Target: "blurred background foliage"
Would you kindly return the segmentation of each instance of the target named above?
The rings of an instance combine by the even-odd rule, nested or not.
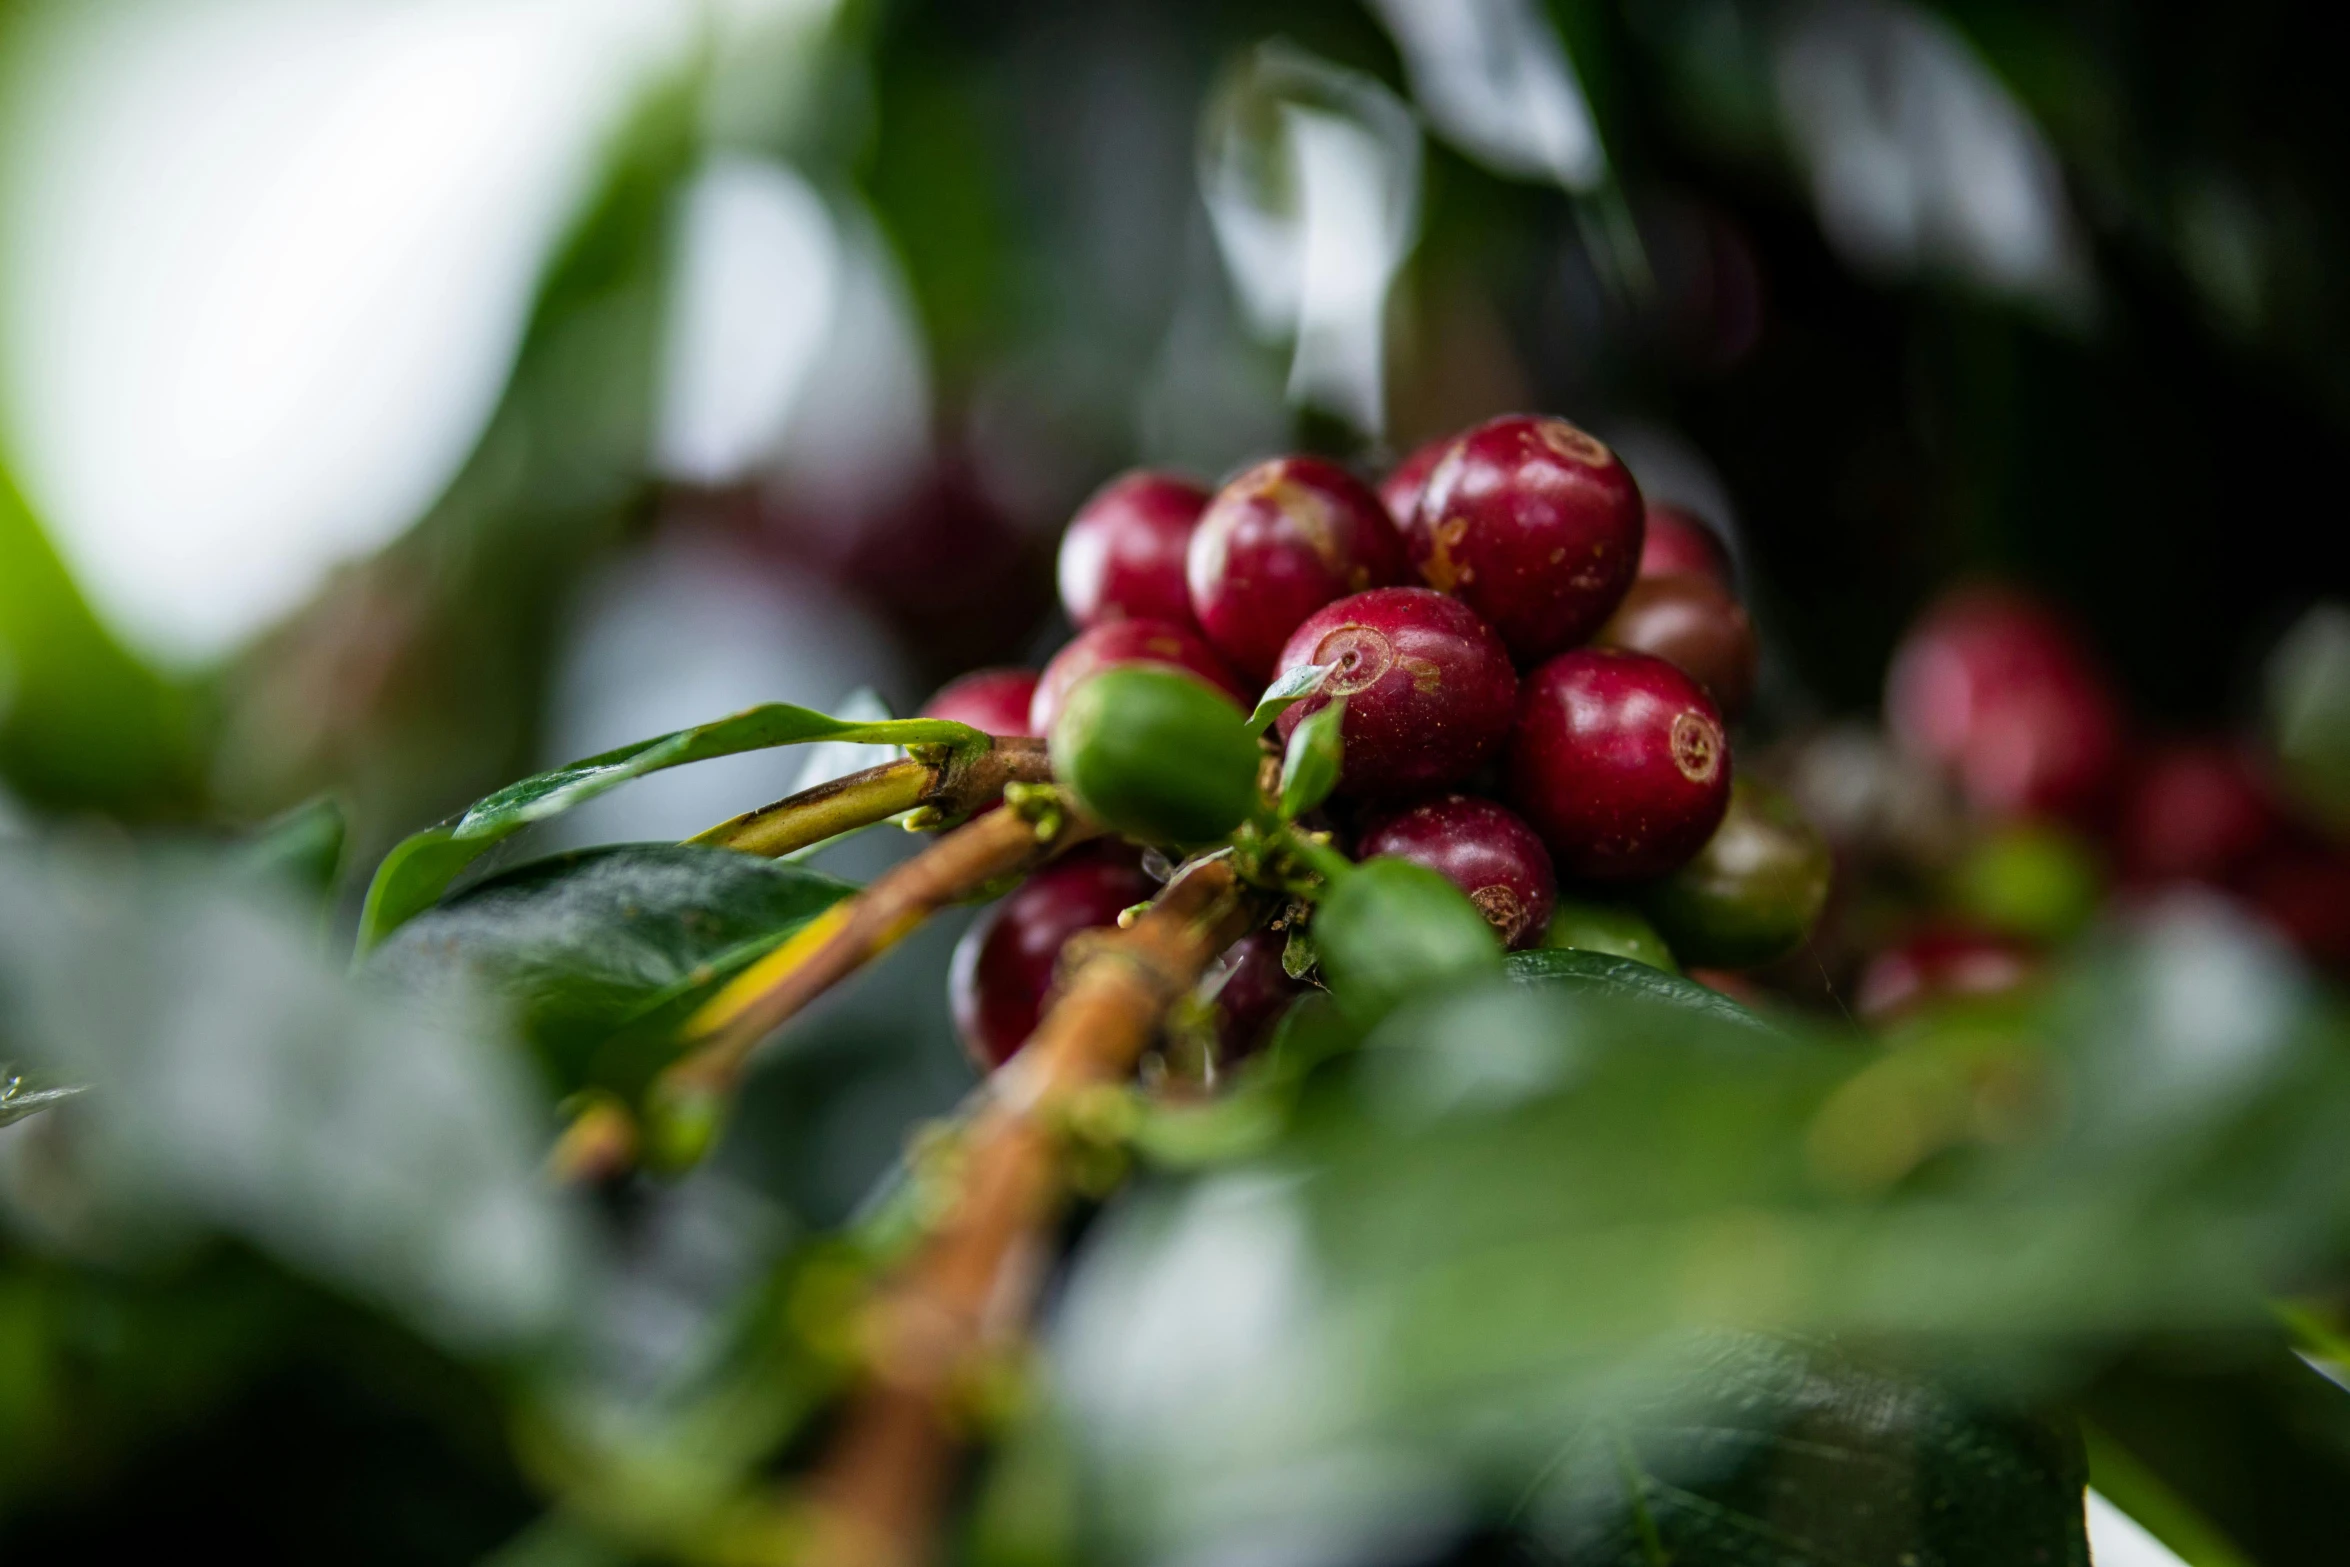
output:
[[[969,1087],[938,989],[951,923],[794,1032],[709,1172],[586,1217],[530,1183],[551,1110],[495,1016],[407,1023],[333,976],[364,878],[390,843],[519,773],[768,699],[833,708],[861,688],[906,712],[950,672],[1050,648],[1056,530],[1090,486],[1134,461],[1217,473],[1289,444],[1374,463],[1496,410],[1556,409],[1609,437],[1654,495],[1691,502],[1730,532],[1768,647],[1756,742],[1874,709],[1894,638],[1934,591],[1973,574],[2031,583],[2081,617],[2148,732],[2252,724],[2268,651],[2294,626],[2287,713],[2323,793],[2350,798],[2350,642],[2313,604],[2350,586],[2338,477],[2350,418],[2350,109],[2312,7],[1888,0],[1277,0],[702,0],[17,0],[0,7],[0,835],[25,838],[0,864],[0,1054],[98,1083],[118,1107],[72,1138],[36,1117],[0,1133],[12,1197],[0,1269],[0,1551],[24,1561],[148,1550],[203,1528],[252,1560],[619,1561],[653,1535],[542,1520],[557,1428],[642,1455],[692,1421],[728,1480],[825,1385],[821,1366],[770,1376],[776,1409],[710,1411],[710,1382],[788,1336],[758,1331],[811,1268],[810,1235],[857,1210],[913,1126]],[[2238,1301],[2060,1324],[2108,1448],[2099,1483],[2261,1562],[2332,1560],[2324,1511],[2350,1469],[2350,1406]],[[1097,1423],[1123,1551],[1213,1538],[1179,1410],[1062,1411]],[[793,786],[798,759],[747,755],[646,781],[530,836],[529,849],[681,836]],[[2208,1218],[2249,1277],[2340,1240],[2339,1174],[2288,1139]],[[1066,1458],[1040,1416],[989,1483],[976,1548],[1003,1561],[1069,1560]],[[1341,1145],[1314,1157],[1503,1225],[1511,1175],[1440,1156],[1441,1126],[1409,1144],[1430,1182]],[[234,874],[208,852],[325,793],[350,829],[322,884],[314,845]],[[1099,1245],[1147,1274],[1153,1224],[1269,1175],[1164,1173]],[[2254,1045],[2267,1077],[2211,1136],[2258,1140],[2279,1104],[2334,1105],[2340,1061],[2288,1071]],[[1460,1474],[1411,1473],[1449,1496],[1530,1483],[1549,1432],[1537,1418]],[[1376,1104],[1449,1103],[1430,1085],[1374,1048],[1350,1077]],[[2066,1040],[2126,1033],[2125,984],[2088,978]],[[1334,1212],[1344,1265],[1381,1276],[1379,1214]],[[2282,997],[2264,952],[2206,932],[2234,984]],[[1074,1362],[1122,1275],[1104,1270],[1072,1297]],[[902,850],[868,836],[820,861],[861,880]],[[2147,1278],[2205,1242],[2153,1229]],[[1507,1344],[1448,1318],[1409,1341]],[[1562,1512],[1566,1559],[1616,1560]],[[2301,1040],[2324,1002],[2246,1033]],[[2100,1282],[2057,1274],[2033,1286],[2077,1304]],[[1797,1312],[1750,1328],[1853,1329]],[[1997,1158],[1953,1188],[1997,1192]]]

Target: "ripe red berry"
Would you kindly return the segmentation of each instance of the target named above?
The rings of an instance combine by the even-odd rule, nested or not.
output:
[[[1246,471],[1215,495],[1192,537],[1186,562],[1190,605],[1209,642],[1241,673],[1259,681],[1269,676],[1287,638],[1307,616],[1335,599],[1405,579],[1407,572],[1401,541],[1378,496],[1342,468],[1319,458],[1295,456],[1264,462]]]
[[[1665,503],[1649,502],[1645,510],[1645,534],[1637,573],[1640,578],[1695,573],[1712,578],[1726,589],[1733,585],[1733,571],[1727,547],[1714,529],[1688,510]]]
[[[1449,435],[1422,444],[1405,457],[1379,483],[1378,494],[1399,531],[1409,527],[1427,479],[1455,437]]]
[[[1287,937],[1274,931],[1257,931],[1235,943],[1219,959],[1209,978],[1217,1021],[1219,1066],[1230,1067],[1255,1054],[1268,1042],[1275,1024],[1306,987],[1286,974],[1282,959]]]
[[[1647,653],[1664,659],[1695,678],[1727,716],[1740,712],[1753,693],[1759,662],[1759,646],[1750,620],[1743,606],[1713,577],[1689,573],[1639,578],[1595,639],[1598,645]]]
[[[939,689],[922,708],[921,716],[962,722],[991,735],[1035,736],[1029,724],[1030,708],[1039,677],[1036,671],[1014,668],[986,668],[963,674]]]
[[[1343,696],[1341,790],[1357,797],[1416,793],[1460,782],[1501,752],[1514,722],[1518,684],[1506,650],[1494,632],[1468,606],[1424,588],[1381,588],[1340,600],[1307,617],[1280,652],[1280,672],[1311,664],[1335,664],[1319,693],[1283,712],[1277,726],[1285,740],[1307,716]]]
[[[2053,610],[2011,589],[1975,588],[1954,593],[1929,611],[1904,638],[1888,674],[1885,703],[1888,728],[1906,750],[1949,771],[1975,809],[1994,816],[2041,815],[2085,817],[2107,799],[2119,760],[2123,725],[2118,701],[2072,628]]]
[[[1876,955],[1864,970],[1855,992],[1855,1009],[1864,1021],[1880,1023],[1929,1000],[1996,995],[2014,989],[2030,979],[2040,964],[2031,948],[2007,938],[1958,927],[1933,928]]]
[[[1191,627],[1193,620],[1184,572],[1190,536],[1210,496],[1204,488],[1181,476],[1137,469],[1111,481],[1083,503],[1064,534],[1058,556],[1059,598],[1073,623],[1081,629],[1117,619],[1157,620]]]
[[[1490,621],[1521,663],[1531,663],[1584,641],[1607,619],[1634,579],[1642,550],[1644,509],[1631,473],[1604,444],[1562,419],[1508,415],[1457,437],[1430,475],[1404,537],[1413,562],[1429,585],[1462,598]]]
[[[1032,876],[968,929],[956,948],[949,975],[950,1003],[958,1030],[973,1059],[985,1070],[999,1066],[1024,1044],[1040,1020],[1064,943],[1080,931],[1113,925],[1121,911],[1152,896],[1156,888],[1132,852],[1116,846],[1100,845],[1084,848]]]
[[[1408,860],[1438,872],[1460,888],[1512,949],[1533,945],[1543,934],[1557,901],[1557,883],[1550,856],[1535,831],[1518,815],[1493,801],[1454,794],[1426,801],[1375,820],[1366,827],[1356,844],[1358,857],[1389,856]]]
[[[1562,874],[1598,882],[1660,877],[1682,866],[1706,844],[1728,808],[1732,768],[1719,711],[1689,676],[1652,655],[1583,648],[1559,655],[1525,677],[1511,761],[1511,800],[1546,841]]]
[[[2217,885],[2230,883],[2280,831],[2284,822],[2257,767],[2242,750],[2220,742],[2169,742],[2145,757],[2127,783],[2116,823],[2114,857],[2125,881],[2153,883],[2188,880]]]
[[[1071,690],[1089,676],[1112,666],[1142,663],[1169,666],[1191,674],[1240,701],[1247,700],[1233,674],[1196,633],[1180,625],[1148,620],[1109,621],[1079,634],[1054,655],[1039,678],[1028,713],[1028,733],[1049,736]]]

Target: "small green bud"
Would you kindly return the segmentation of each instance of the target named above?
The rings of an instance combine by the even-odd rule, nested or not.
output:
[[[1131,665],[1109,668],[1083,681],[1071,694],[1049,740],[1055,777],[1073,791],[1085,809],[1113,830],[1146,843],[1194,846],[1212,843],[1233,832],[1257,805],[1260,749],[1235,704],[1197,679],[1161,666]]]

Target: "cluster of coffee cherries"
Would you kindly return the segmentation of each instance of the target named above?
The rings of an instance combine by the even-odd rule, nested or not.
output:
[[[1660,965],[1754,966],[1799,946],[1827,895],[1827,850],[1781,796],[1733,774],[1727,724],[1753,693],[1758,647],[1720,537],[1689,513],[1645,503],[1626,465],[1602,442],[1560,418],[1506,415],[1417,450],[1375,487],[1341,465],[1309,455],[1265,460],[1213,491],[1168,472],[1129,472],[1094,494],[1071,521],[1058,556],[1061,599],[1078,633],[1042,670],[984,669],[951,682],[924,710],[995,733],[1055,737],[1089,725],[1070,705],[1090,684],[1096,704],[1164,700],[1166,682],[1116,689],[1104,672],[1140,665],[1179,672],[1187,690],[1244,712],[1258,691],[1309,666],[1322,671],[1312,693],[1279,715],[1277,739],[1340,701],[1341,775],[1320,821],[1358,859],[1397,857],[1440,873],[1465,893],[1507,946],[1587,947]],[[958,954],[951,985],[961,1031],[981,1062],[998,1065],[1034,1027],[1063,943],[1151,894],[1138,853],[1124,845],[1092,847],[1032,878],[972,930]],[[1215,980],[1227,1055],[1246,1054],[1292,992],[1277,936],[1261,932],[1236,948]],[[1200,759],[1165,748],[1131,764],[1180,774]],[[1164,834],[1131,834],[1179,848],[1185,835],[1174,821]]]

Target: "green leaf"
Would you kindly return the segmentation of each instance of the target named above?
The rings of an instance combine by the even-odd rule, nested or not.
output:
[[[231,851],[231,868],[257,882],[287,886],[312,895],[323,895],[334,886],[347,840],[347,814],[341,802],[332,796],[319,796],[262,825]]]
[[[369,889],[358,935],[359,950],[364,954],[407,920],[437,902],[457,875],[494,845],[529,824],[551,818],[627,782],[658,770],[742,752],[814,741],[981,748],[990,742],[978,730],[948,720],[916,719],[850,722],[790,704],[762,705],[715,722],[622,747],[506,786],[451,820],[410,836],[386,855]]]
[[[1279,808],[1283,821],[1291,821],[1321,804],[1340,780],[1343,748],[1341,727],[1346,703],[1341,697],[1305,719],[1294,729],[1284,755],[1281,777]]]
[[[439,984],[460,970],[515,1003],[524,1028],[569,1087],[596,1076],[642,1072],[640,1060],[599,1058],[599,1048],[623,1032],[673,1018],[854,890],[854,885],[803,866],[697,845],[641,844],[606,847],[542,859],[492,878],[408,922],[374,952],[365,970],[371,977],[403,990]]]
[[[28,1085],[15,1067],[0,1061],[0,1128],[57,1106],[87,1091],[86,1085],[74,1085],[43,1087]]]
[[[1261,734],[1292,706],[1314,694],[1336,665],[1308,664],[1285,672],[1266,689],[1246,723],[1250,733]]]
[[[1604,997],[1659,1001],[1717,1019],[1768,1032],[1772,1026],[1736,1001],[1695,982],[1634,959],[1589,950],[1544,948],[1510,953],[1504,959],[1505,973],[1522,984],[1564,988]]]
[[[1366,1022],[1419,995],[1500,969],[1503,952],[1492,926],[1457,887],[1434,871],[1401,859],[1379,856],[1354,867],[1325,892],[1310,926],[1321,970],[1333,994],[1348,1013]]]

